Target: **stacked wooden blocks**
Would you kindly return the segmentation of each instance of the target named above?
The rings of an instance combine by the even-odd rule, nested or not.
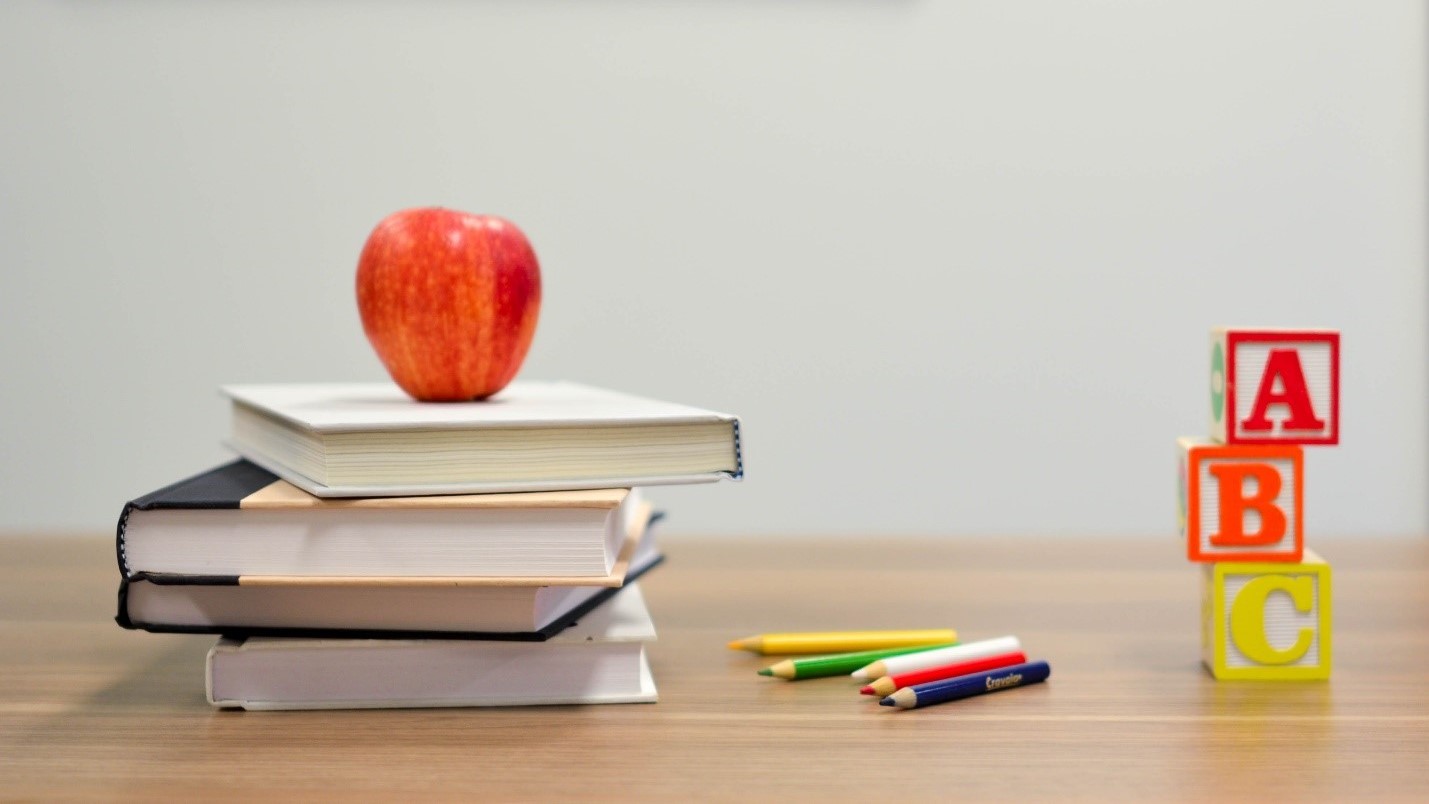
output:
[[[1329,564],[1304,546],[1304,445],[1336,445],[1339,440],[1339,332],[1328,330],[1280,330],[1217,328],[1211,334],[1211,438],[1180,438],[1179,494],[1181,531],[1190,561],[1203,564],[1202,647],[1204,664],[1216,679],[1297,680],[1329,678],[1331,667],[1331,574]]]

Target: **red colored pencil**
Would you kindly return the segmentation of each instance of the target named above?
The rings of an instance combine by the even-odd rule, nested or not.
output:
[[[898,689],[952,677],[991,670],[1027,662],[1024,652],[1016,651],[997,655],[954,663],[892,676],[884,676],[861,688],[861,694],[883,697],[891,694]]]

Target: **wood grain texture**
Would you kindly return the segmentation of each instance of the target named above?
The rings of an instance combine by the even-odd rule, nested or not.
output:
[[[1316,541],[1335,568],[1336,670],[1330,683],[1215,683],[1198,665],[1199,572],[1183,560],[1174,540],[1119,541],[981,540],[664,540],[670,563],[642,583],[662,638],[650,651],[662,703],[651,705],[451,710],[251,713],[211,711],[203,702],[203,660],[210,638],[125,632],[112,624],[116,572],[108,539],[0,539],[0,797],[140,798],[211,795],[345,799],[423,795],[445,798],[848,799],[860,796],[997,799],[1423,799],[1429,770],[1429,542]],[[844,678],[788,682],[754,675],[770,659],[725,649],[728,639],[765,631],[936,627],[951,624],[970,639],[1015,632],[1031,657],[1050,660],[1054,674],[1047,684],[907,713],[879,707]]]

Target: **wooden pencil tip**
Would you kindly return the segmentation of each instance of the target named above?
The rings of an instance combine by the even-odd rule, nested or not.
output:
[[[757,651],[757,637],[750,637],[732,641],[728,643],[727,648],[734,650],[753,650]]]
[[[878,703],[882,706],[887,706],[892,707],[897,705],[891,696],[882,698]]]
[[[765,676],[774,676],[773,668],[767,667],[757,671],[758,675]]]
[[[864,685],[860,690],[860,694],[865,695],[874,695],[876,694],[874,690],[871,685]]]

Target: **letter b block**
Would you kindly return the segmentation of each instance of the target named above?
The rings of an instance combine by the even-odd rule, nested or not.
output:
[[[1179,473],[1180,523],[1189,561],[1198,562],[1227,561],[1300,561],[1303,553],[1303,448],[1294,445],[1238,446],[1213,444],[1182,437]]]
[[[1257,330],[1217,328],[1211,332],[1211,402],[1210,431],[1214,440],[1227,444],[1337,444],[1339,440],[1339,332],[1331,330]]]
[[[1306,550],[1301,564],[1221,562],[1204,566],[1203,607],[1203,662],[1216,679],[1285,680],[1308,680],[1329,679],[1331,669],[1332,627],[1331,567],[1313,552]]]

